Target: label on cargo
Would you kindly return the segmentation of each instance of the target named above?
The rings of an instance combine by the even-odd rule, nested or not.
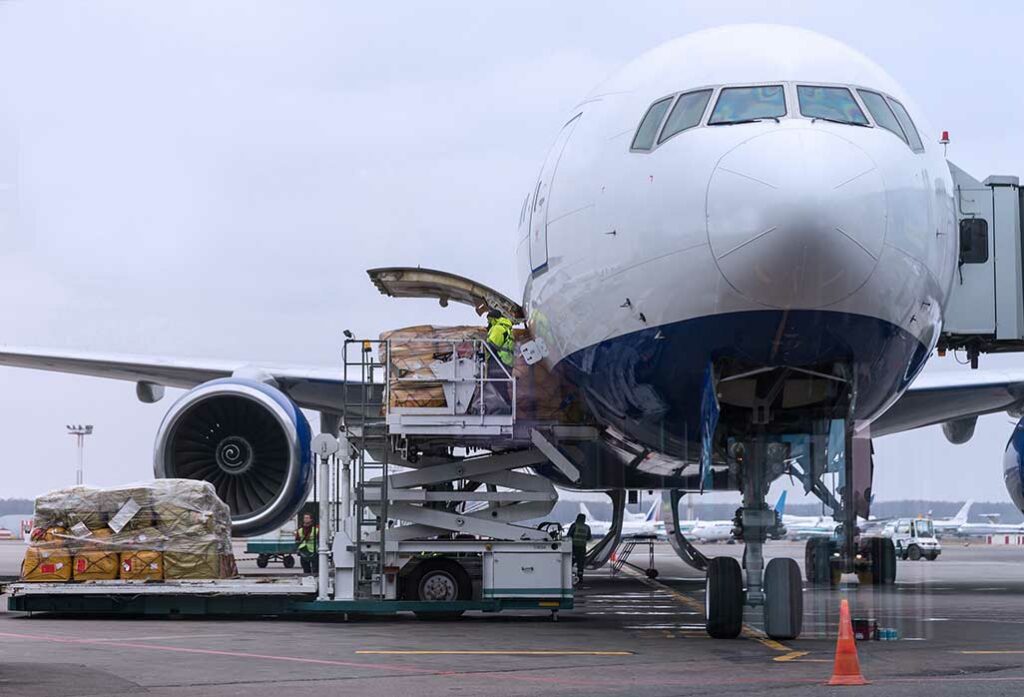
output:
[[[109,521],[108,526],[116,533],[120,533],[124,527],[140,509],[139,504],[133,499],[129,499]]]
[[[57,564],[41,564],[39,568],[40,568],[41,573],[46,574],[51,574],[56,572],[57,568]]]
[[[87,560],[83,558],[76,559],[76,567],[75,569],[77,573],[81,573],[86,571],[88,565]]]
[[[71,527],[70,530],[76,538],[82,538],[91,536],[92,532],[85,523],[80,521]]]

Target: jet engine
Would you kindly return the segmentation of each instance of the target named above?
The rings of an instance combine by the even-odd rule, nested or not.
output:
[[[311,428],[303,413],[283,392],[272,386],[253,380],[226,378],[204,383],[182,396],[166,414],[157,433],[154,468],[157,478],[183,478],[209,481],[214,485],[219,496],[231,509],[233,534],[239,536],[259,535],[277,529],[302,506],[313,484],[310,449]]]
[[[1023,417],[1016,425],[1005,449],[1003,461],[1005,485],[1012,500],[1019,510],[1024,511],[1024,458],[1024,421]]]
[[[949,421],[942,424],[942,430],[946,438],[951,444],[958,445],[966,443],[973,437],[977,422],[978,416],[973,416],[955,420]]]

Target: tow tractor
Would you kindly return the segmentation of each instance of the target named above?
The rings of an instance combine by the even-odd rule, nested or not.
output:
[[[925,518],[901,518],[889,523],[881,533],[893,541],[897,555],[900,559],[916,561],[922,558],[933,562],[941,553],[941,544],[935,536],[932,520]]]

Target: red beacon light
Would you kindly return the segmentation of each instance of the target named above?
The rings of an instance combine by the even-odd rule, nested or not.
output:
[[[949,136],[949,132],[944,130],[941,134],[941,139],[940,137],[939,143],[945,145],[950,142]]]

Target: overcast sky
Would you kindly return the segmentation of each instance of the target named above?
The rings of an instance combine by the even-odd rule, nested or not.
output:
[[[980,179],[991,173],[1021,174],[1024,169],[1024,84],[1019,75],[1021,10],[1005,5],[866,3],[628,3],[486,3],[188,2],[0,2],[0,344],[329,365],[336,364],[345,327],[361,335],[422,322],[451,324],[473,320],[468,309],[380,297],[363,271],[381,265],[423,265],[470,275],[514,295],[513,238],[521,201],[568,109],[613,69],[665,40],[710,26],[750,21],[792,24],[834,36],[879,62],[910,92],[935,128],[951,131],[950,158]],[[74,448],[63,427],[71,421],[96,424],[86,450],[86,481],[106,485],[151,478],[154,431],[170,401],[140,405],[132,384],[0,368],[0,497],[27,496],[74,482]],[[876,492],[879,498],[1007,499],[999,467],[1011,420],[1001,415],[982,419],[971,444],[952,447],[935,428],[877,440]],[[1024,366],[1024,357],[983,358],[983,367]],[[927,370],[959,368],[949,359],[932,361]]]

